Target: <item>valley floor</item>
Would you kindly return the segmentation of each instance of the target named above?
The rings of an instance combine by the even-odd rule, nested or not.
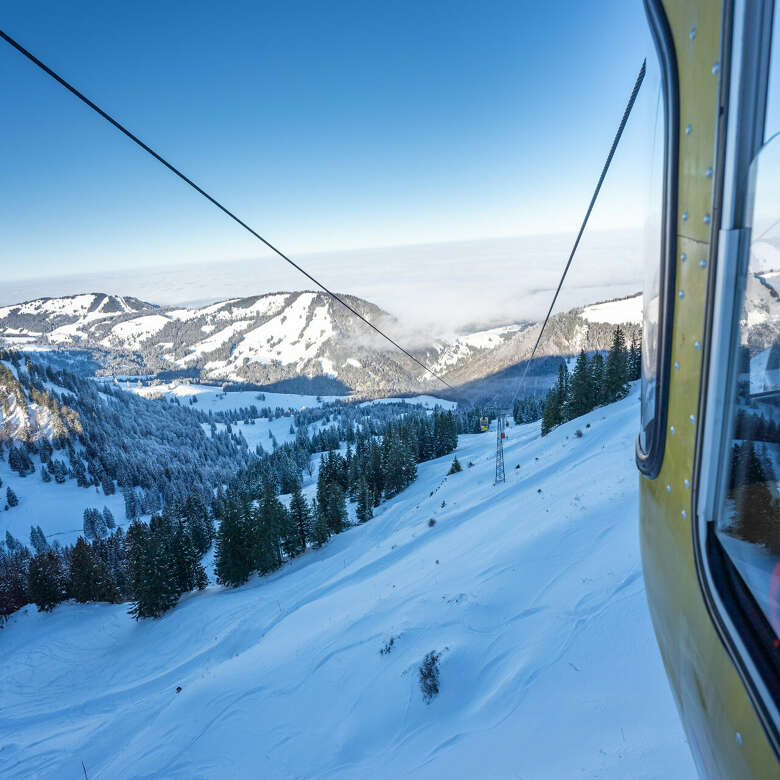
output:
[[[632,446],[638,423],[638,398],[634,390],[628,399],[567,424],[540,440],[538,424],[510,428],[505,448],[507,483],[493,486],[495,432],[461,437],[457,454],[465,471],[446,478],[450,457],[421,464],[417,482],[382,507],[368,524],[351,529],[273,574],[231,592],[215,585],[186,599],[158,621],[134,622],[124,606],[63,604],[49,615],[25,607],[0,632],[0,777],[80,777],[82,760],[90,779],[135,777],[414,778],[693,778],[694,769],[665,677],[646,606],[638,546],[637,483]],[[440,653],[440,694],[427,705],[421,696],[417,668],[430,650]],[[393,638],[389,653],[379,653]]]

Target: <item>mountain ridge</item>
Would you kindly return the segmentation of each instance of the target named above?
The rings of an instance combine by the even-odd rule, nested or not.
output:
[[[103,374],[191,377],[210,382],[272,384],[304,378],[329,380],[358,393],[425,392],[440,385],[433,377],[392,348],[326,293],[315,291],[282,291],[220,301],[200,307],[159,306],[136,298],[98,293],[38,299],[0,308],[0,343],[25,348],[83,349],[89,351]],[[422,362],[452,385],[462,385],[489,377],[528,358],[541,326],[538,322],[520,321],[445,336],[412,332],[397,338]],[[544,357],[607,349],[617,323],[623,321],[629,339],[638,336],[642,304],[637,295],[624,299],[578,308],[552,316],[538,355]],[[394,335],[403,331],[403,324],[371,301],[345,294],[344,299],[370,322]]]

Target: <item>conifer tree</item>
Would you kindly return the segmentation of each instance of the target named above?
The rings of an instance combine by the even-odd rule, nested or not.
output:
[[[556,398],[558,406],[558,412],[559,422],[566,422],[569,418],[567,411],[567,401],[569,394],[569,383],[570,379],[567,362],[562,361],[559,365],[556,387]]]
[[[31,526],[30,533],[30,543],[36,553],[41,553],[46,552],[51,548],[40,526]]]
[[[282,507],[284,510],[281,520],[281,545],[284,553],[288,559],[292,559],[302,552],[298,527],[290,511]]]
[[[130,486],[126,486],[122,492],[124,500],[126,518],[131,521],[137,519],[139,512],[138,500],[134,489]]]
[[[594,407],[604,403],[604,360],[601,352],[597,351],[593,356],[590,362],[591,390]]]
[[[101,483],[104,495],[112,495],[116,492],[115,490],[114,481],[109,476],[104,474]]]
[[[457,457],[455,457],[452,463],[448,474],[452,475],[461,471],[462,471],[462,467]]]
[[[80,536],[70,554],[68,572],[68,592],[70,596],[80,602],[95,601],[104,601],[117,604],[121,599],[121,595],[114,581],[108,566],[87,542]]]
[[[105,505],[102,513],[104,525],[107,529],[112,530],[116,528],[116,523],[112,513],[108,507]]]
[[[628,391],[628,370],[627,353],[623,331],[618,325],[614,331],[612,344],[606,360],[604,375],[604,401],[610,403],[625,397]]]
[[[200,562],[200,556],[196,547],[186,529],[185,521],[179,520],[173,533],[171,549],[173,561],[173,573],[176,590],[180,593],[186,593],[195,589],[202,590],[207,586],[208,582],[206,573]]]
[[[561,409],[561,401],[559,395],[558,383],[547,392],[542,413],[541,426],[541,435],[545,436],[555,427],[561,424],[562,420]]]
[[[771,491],[765,482],[757,481],[741,485],[734,492],[736,511],[736,520],[735,531],[738,536],[746,541],[764,546],[774,555],[780,555],[780,524],[778,520],[780,513],[780,501],[774,498]]]
[[[641,378],[641,345],[635,334],[632,338],[628,356],[628,381],[635,381]]]
[[[357,502],[356,515],[359,522],[364,523],[373,517],[373,497],[366,477],[362,476],[359,483],[359,487],[357,493]]]
[[[191,492],[181,507],[180,514],[186,523],[187,531],[199,555],[206,554],[214,538],[214,522],[205,504],[199,495]]]
[[[6,494],[7,498],[7,505],[12,508],[18,505],[19,501],[17,496],[10,486],[7,486]]]
[[[169,531],[163,518],[155,515],[148,525],[135,519],[129,527],[126,536],[126,564],[133,603],[129,612],[136,620],[148,617],[157,618],[177,603],[179,596],[173,568],[173,558],[170,547]]]
[[[282,562],[282,549],[281,544],[282,532],[286,522],[286,509],[277,497],[271,481],[266,481],[259,507],[253,512],[255,535],[255,568],[262,574],[272,571],[279,567]]]
[[[29,561],[28,586],[30,598],[38,607],[39,611],[50,611],[59,603],[65,599],[66,593],[66,582],[63,570],[61,556],[51,550],[47,552],[37,554]]]
[[[569,383],[569,389],[567,405],[567,411],[568,419],[573,419],[589,412],[594,407],[592,381],[588,359],[585,352],[581,350]]]
[[[382,468],[381,450],[376,440],[372,439],[370,445],[369,458],[370,456],[369,473],[369,482],[374,498],[374,506],[378,506],[384,491],[384,474]]]
[[[70,555],[69,566],[69,578],[68,591],[71,597],[77,601],[83,603],[94,600],[94,561],[91,547],[83,537],[79,537]]]
[[[295,554],[299,554],[305,551],[307,543],[312,537],[312,515],[311,510],[301,490],[300,485],[296,485],[291,497],[289,511],[290,518],[295,527],[297,539],[296,550]]]
[[[327,516],[324,509],[319,502],[315,502],[316,506],[314,523],[312,531],[312,540],[315,547],[322,547],[329,539],[331,532],[328,522]]]
[[[325,493],[324,502],[324,513],[328,527],[332,533],[339,533],[344,529],[347,518],[345,495],[344,491],[340,484],[334,481],[329,484]]]
[[[30,553],[25,546],[18,543],[6,530],[6,545],[0,544],[0,617],[4,617],[29,603],[28,590],[28,574],[30,558]]]
[[[245,583],[254,569],[254,537],[250,515],[250,507],[247,501],[241,501],[236,497],[231,497],[226,501],[222,518],[217,534],[215,566],[217,582],[234,588]]]

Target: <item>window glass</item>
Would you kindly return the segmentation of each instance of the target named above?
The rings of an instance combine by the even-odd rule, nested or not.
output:
[[[719,539],[776,632],[780,637],[780,491],[777,483],[780,470],[780,134],[768,141],[752,164],[750,174],[752,208],[750,254],[746,273],[742,280],[742,307],[739,329],[736,404],[730,442],[730,468],[718,524]]]
[[[665,109],[659,73],[656,66],[648,72],[649,82],[645,84],[648,94],[653,95],[654,109],[652,113],[652,135],[649,146],[651,157],[651,164],[647,200],[646,221],[644,233],[644,259],[645,274],[643,290],[642,376],[640,446],[646,453],[651,445],[650,437],[656,414],[656,392],[658,361],[658,333],[660,302],[660,277],[662,266],[662,221],[664,157],[664,131]]]
[[[773,133],[780,131],[780,94],[780,47],[777,43],[780,33],[780,0],[775,0],[772,37],[773,37],[768,88],[769,97],[767,103],[765,125],[766,131],[765,140],[769,139]]]

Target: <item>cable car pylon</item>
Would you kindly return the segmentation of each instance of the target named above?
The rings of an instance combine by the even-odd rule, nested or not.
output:
[[[496,418],[497,422],[496,462],[495,463],[495,484],[501,483],[505,482],[505,473],[503,447],[503,441],[505,437],[505,428],[507,424],[505,412],[499,411]]]

